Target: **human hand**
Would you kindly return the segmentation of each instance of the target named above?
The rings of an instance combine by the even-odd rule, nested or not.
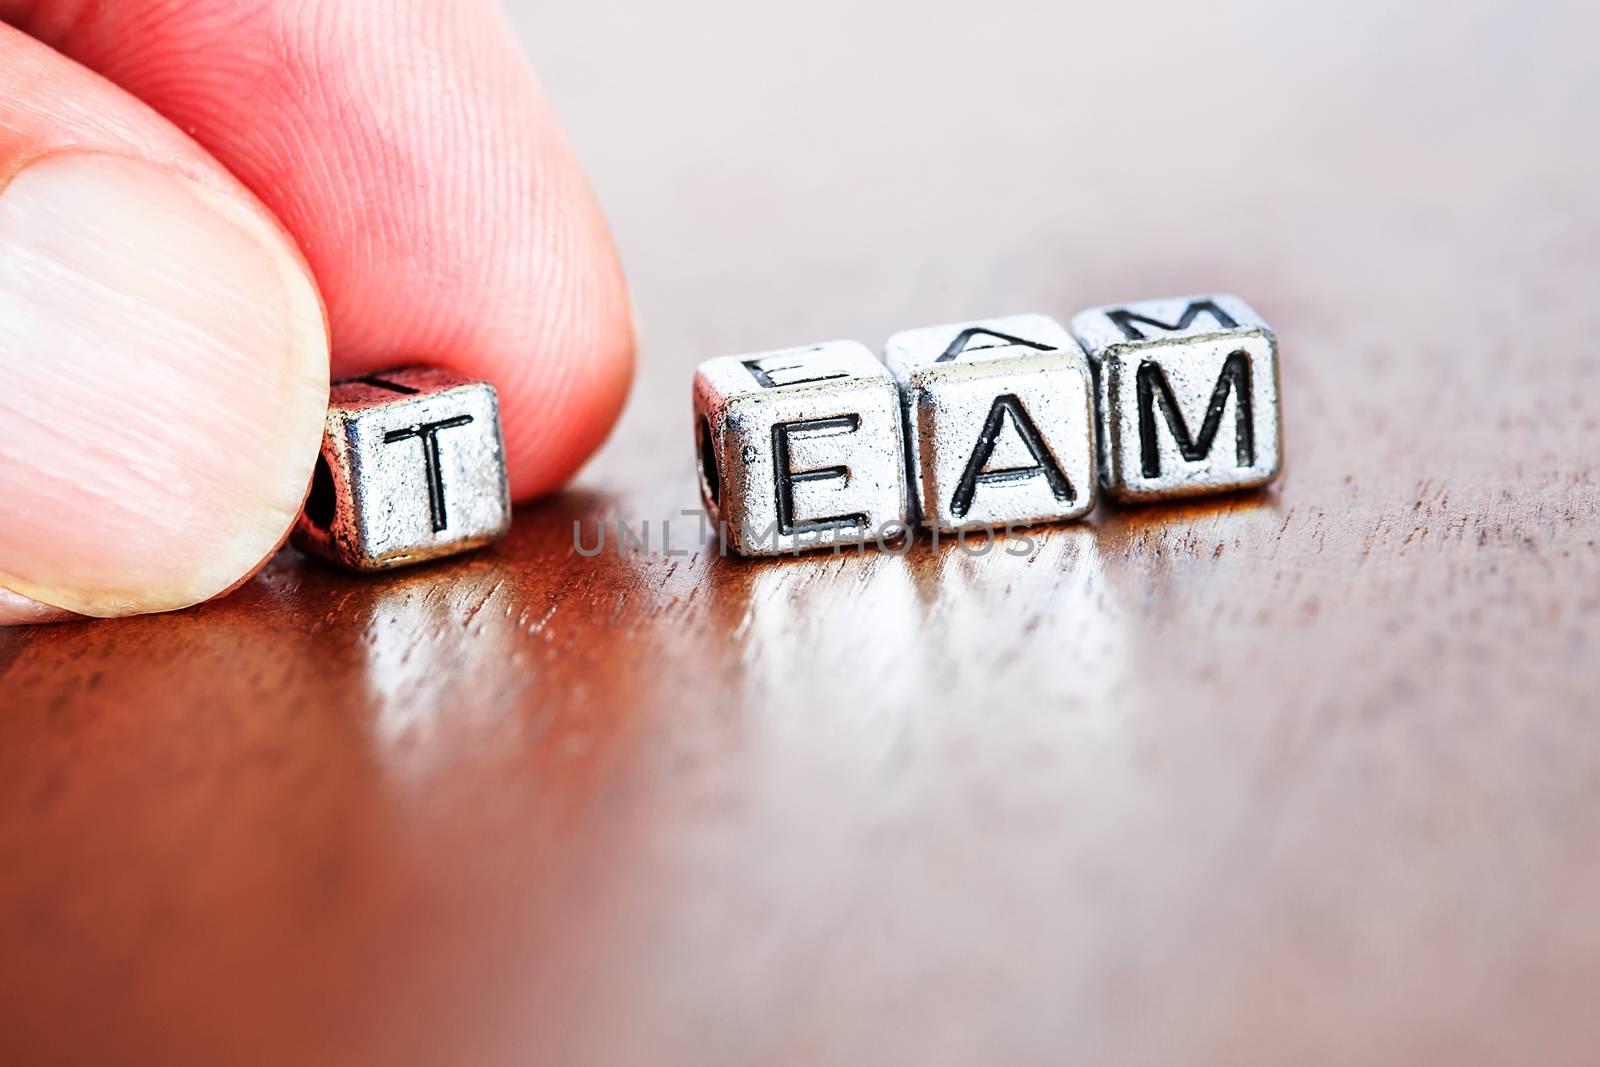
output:
[[[556,489],[601,442],[621,407],[632,372],[633,340],[625,287],[604,222],[503,14],[491,0],[0,0],[0,138],[0,572],[0,623],[173,610],[215,597],[242,582],[276,550],[300,510],[320,444],[330,370],[337,377],[412,361],[442,364],[492,381],[499,390],[512,495],[523,500]]]

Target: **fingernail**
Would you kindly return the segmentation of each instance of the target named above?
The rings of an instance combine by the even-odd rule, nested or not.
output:
[[[88,151],[47,156],[20,169],[0,190],[0,496],[0,586],[37,604],[95,617],[177,609],[200,602],[232,587],[276,549],[300,508],[318,450],[328,391],[328,339],[315,287],[289,241],[261,207],[140,160]]]

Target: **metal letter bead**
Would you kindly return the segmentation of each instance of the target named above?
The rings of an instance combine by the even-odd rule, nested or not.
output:
[[[1039,313],[921,328],[898,333],[887,342],[884,360],[902,389],[914,488],[922,521],[948,532],[971,526],[1000,527],[1072,519],[1089,513],[1096,501],[1092,378],[1088,360],[1058,321]]]
[[[407,367],[333,383],[322,446],[310,494],[292,535],[294,545],[304,551],[362,571],[375,571],[411,564],[479,547],[504,535],[510,526],[510,504],[497,399],[493,386],[437,368]]]
[[[1276,339],[1268,325],[1239,297],[1221,294],[1139,302],[1087,310],[1072,319],[1071,329],[1095,365],[1098,384],[1101,470],[1104,487],[1114,500],[1141,501],[1253,488],[1271,481],[1280,472],[1281,434]]]
[[[726,544],[744,556],[764,556],[835,545],[897,539],[906,532],[907,502],[898,395],[892,378],[868,349],[854,341],[837,341],[781,351],[713,359],[700,364],[694,379],[693,397],[702,494],[712,522],[725,530]]]

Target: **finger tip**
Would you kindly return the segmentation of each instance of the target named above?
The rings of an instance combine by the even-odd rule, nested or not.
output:
[[[0,586],[0,627],[52,623],[81,617],[70,611],[34,600]]]
[[[635,338],[627,300],[619,284],[608,299],[578,321],[569,321],[534,352],[525,353],[511,372],[502,398],[508,466],[513,499],[523,501],[546,495],[562,487],[604,443],[618,419],[630,392],[635,362]]]

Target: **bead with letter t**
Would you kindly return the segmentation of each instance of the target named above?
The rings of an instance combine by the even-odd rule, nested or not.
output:
[[[779,351],[713,359],[700,364],[694,379],[693,401],[702,496],[711,519],[733,550],[745,556],[770,556],[814,548],[898,540],[907,533],[907,500],[898,395],[892,378],[869,350],[855,341],[839,341]]]
[[[908,453],[922,522],[948,532],[968,527],[1000,527],[1073,519],[1087,514],[1095,505],[1096,485],[1091,371],[1083,351],[1058,322],[1047,315],[1032,314],[913,329],[893,335],[885,346],[885,361],[903,391]]]
[[[407,367],[333,383],[323,442],[310,494],[291,538],[298,549],[358,570],[385,570],[478,547],[505,534],[511,514],[497,397],[492,385],[433,367]]]
[[[1072,332],[1094,362],[1098,381],[1101,468],[1104,487],[1112,498],[1129,502],[1221,492],[1262,486],[1277,476],[1282,461],[1276,337],[1264,321],[1239,297],[1220,294],[1111,305],[1080,313],[1072,319]]]

